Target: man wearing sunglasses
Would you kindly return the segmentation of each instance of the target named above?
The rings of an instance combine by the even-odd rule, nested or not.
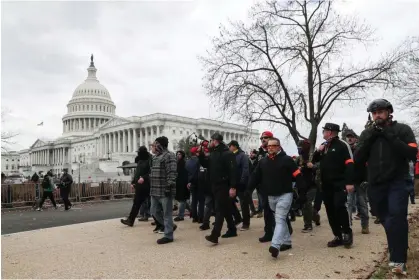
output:
[[[293,199],[293,181],[296,181],[296,185],[299,190],[301,202],[304,200],[305,188],[305,183],[300,171],[293,159],[285,153],[280,145],[280,141],[276,138],[270,138],[268,144],[268,156],[261,160],[251,176],[249,183],[250,188],[257,185],[264,191],[264,195],[268,197],[268,203],[271,210],[275,212],[275,229],[271,239],[272,243],[269,250],[273,258],[277,258],[280,251],[288,250],[292,248],[291,239],[291,229],[287,222],[287,217],[290,210]]]
[[[265,233],[263,237],[259,238],[260,243],[271,242],[273,234],[275,225],[275,222],[273,212],[269,206],[268,198],[267,194],[262,185],[259,185],[258,191],[261,195],[261,201],[263,210],[264,220],[265,225],[264,230]],[[260,139],[261,141],[261,146],[259,150],[257,158],[259,162],[261,160],[268,155],[268,143],[269,139],[273,138],[273,133],[269,131],[264,131],[261,135]],[[257,185],[254,185],[249,189],[249,193],[252,194]]]

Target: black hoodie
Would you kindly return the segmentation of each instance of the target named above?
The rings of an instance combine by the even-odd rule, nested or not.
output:
[[[185,153],[186,152],[181,151],[177,151],[176,154],[180,153],[183,157],[181,159],[177,159],[177,169],[176,190],[176,194],[175,199],[179,201],[184,201],[190,198],[190,193],[187,187],[188,181],[188,173],[186,168]]]
[[[142,194],[146,196],[150,195],[150,181],[149,177],[150,171],[150,166],[151,156],[144,145],[139,148],[138,156],[136,157],[137,165],[136,171],[133,179],[132,184],[141,191]],[[144,180],[144,184],[138,184],[138,181],[141,176]]]
[[[217,192],[222,188],[236,188],[236,160],[234,154],[230,152],[228,148],[224,143],[220,143],[219,145],[213,148],[208,158],[207,159],[202,151],[199,157],[200,164],[205,168],[208,168],[209,173],[210,181],[212,188],[213,193]]]

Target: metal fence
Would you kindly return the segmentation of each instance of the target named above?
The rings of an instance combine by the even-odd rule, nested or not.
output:
[[[133,197],[134,191],[129,182],[117,181],[112,182],[74,183],[71,188],[69,199],[74,202],[85,201],[99,199],[106,200],[126,198]],[[40,184],[28,183],[22,184],[1,184],[1,204],[2,208],[8,208],[28,206],[34,206],[38,200],[43,196],[43,189]],[[54,189],[54,197],[56,201],[61,202],[60,191],[59,189]]]

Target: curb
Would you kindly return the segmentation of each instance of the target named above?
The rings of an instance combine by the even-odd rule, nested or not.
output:
[[[72,202],[73,205],[94,204],[101,203],[113,202],[124,201],[129,201],[133,199],[131,198],[120,198],[122,199],[104,200],[94,200],[83,202]],[[5,213],[21,211],[30,211],[35,208],[32,207],[34,206],[26,206],[24,207],[6,208],[2,208],[1,211],[2,214]],[[53,206],[50,206],[46,207],[42,207],[45,209],[53,208],[51,207]]]

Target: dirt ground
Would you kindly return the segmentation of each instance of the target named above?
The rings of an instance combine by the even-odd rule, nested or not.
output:
[[[410,214],[408,219],[409,223],[409,247],[408,254],[407,271],[408,273],[406,278],[411,279],[419,279],[419,211],[415,211],[414,213]],[[394,277],[388,268],[388,257],[387,255],[374,274],[371,277],[371,279],[390,279]],[[416,198],[416,204],[418,201]]]

